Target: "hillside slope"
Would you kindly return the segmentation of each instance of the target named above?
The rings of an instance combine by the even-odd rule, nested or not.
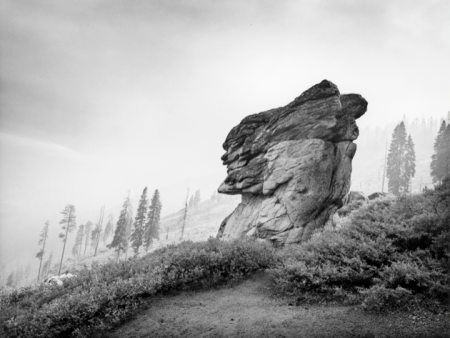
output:
[[[200,203],[197,209],[189,210],[187,217],[183,240],[189,240],[196,241],[205,240],[211,236],[216,236],[221,223],[237,206],[241,199],[241,196],[232,196],[222,195],[220,202],[213,202],[209,200]],[[184,208],[182,210],[162,218],[161,222],[160,239],[159,245],[165,245],[169,243],[175,243],[180,242],[184,215]]]
[[[215,202],[208,200],[200,203],[197,209],[188,212],[183,239],[184,240],[201,241],[216,236],[221,223],[236,207],[240,200],[240,196],[228,196],[222,195],[220,200]],[[170,244],[175,244],[181,241],[182,222],[184,215],[184,209],[166,216],[161,219],[160,232],[160,240],[154,242],[149,252]],[[80,256],[78,260],[70,258],[65,261],[62,271],[73,271],[84,266],[90,266],[94,263],[102,264],[110,260],[116,260],[116,254],[113,249],[101,248],[95,257],[90,254]],[[130,257],[134,255],[133,249],[131,247],[125,256]],[[126,258],[122,252],[121,259]],[[141,249],[141,254],[146,253]],[[58,272],[52,271],[53,275]]]

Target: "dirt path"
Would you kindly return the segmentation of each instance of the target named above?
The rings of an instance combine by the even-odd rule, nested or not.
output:
[[[409,314],[382,316],[369,315],[356,307],[290,306],[286,301],[271,298],[267,290],[268,278],[265,273],[258,273],[234,287],[198,292],[185,292],[156,299],[147,308],[114,332],[111,337],[121,338],[142,337],[308,337],[363,337],[367,338],[390,337],[450,337],[450,317],[448,313],[444,315],[422,314],[421,316]]]

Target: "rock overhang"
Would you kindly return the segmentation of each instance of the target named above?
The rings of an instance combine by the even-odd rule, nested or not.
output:
[[[337,86],[328,80],[324,80],[303,93],[286,106],[247,116],[230,131],[223,145],[225,153],[222,157],[223,164],[227,166],[227,177],[219,188],[219,192],[227,194],[239,194],[247,196],[233,214],[222,223],[218,237],[238,237],[246,235],[278,241],[302,242],[306,237],[305,232],[297,229],[317,228],[324,224],[337,207],[338,201],[349,191],[351,168],[351,162],[357,147],[352,141],[358,137],[359,131],[355,121],[367,111],[367,102],[360,94],[347,94],[341,95]],[[234,231],[231,228],[237,229],[236,222],[248,222],[250,229]],[[276,220],[284,225],[276,228],[274,219],[269,218],[271,207]],[[285,210],[284,216],[280,216],[280,210]],[[290,232],[297,233],[295,240]]]

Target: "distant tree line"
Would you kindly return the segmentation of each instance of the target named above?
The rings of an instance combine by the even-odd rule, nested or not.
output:
[[[415,176],[416,158],[414,144],[411,135],[407,135],[404,121],[396,126],[392,135],[387,162],[386,175],[388,179],[388,188],[389,192],[395,195],[407,194],[411,192],[410,188],[411,178]],[[450,126],[443,120],[436,136],[430,165],[431,175],[434,183],[441,183],[445,177],[450,176]]]
[[[406,135],[406,129],[403,121],[395,127],[392,137],[387,160],[387,164],[386,175],[388,179],[388,188],[389,192],[395,195],[405,194],[410,192],[411,179],[415,174],[415,155],[414,144],[410,135]]]
[[[154,240],[159,240],[160,220],[162,206],[159,191],[155,190],[149,206],[147,196],[147,187],[145,187],[141,196],[135,218],[133,223],[132,211],[129,195],[125,200],[117,224],[112,243],[107,247],[114,248],[117,253],[117,259],[119,259],[121,252],[127,253],[130,246],[133,248],[135,255],[138,255],[142,246],[147,253],[150,248]]]
[[[115,228],[112,214],[109,215],[103,230],[104,207],[102,207],[99,220],[95,225],[90,221],[77,227],[76,220],[77,216],[74,205],[67,205],[62,212],[63,216],[60,222],[61,230],[59,236],[62,240],[63,246],[60,261],[53,265],[53,252],[51,252],[45,260],[47,240],[50,232],[50,221],[46,222],[40,234],[38,243],[40,247],[35,256],[39,261],[37,281],[44,279],[51,273],[56,274],[61,274],[68,239],[70,235],[76,231],[74,243],[72,250],[72,254],[77,260],[81,255],[85,255],[89,246],[95,256],[101,243],[108,248],[114,249],[117,253],[118,260],[121,253],[125,253],[126,260],[128,248],[132,247],[137,255],[142,247],[147,253],[155,240],[159,240],[160,222],[162,205],[159,191],[155,190],[150,202],[147,198],[147,187],[142,194],[133,223],[133,213],[131,201],[129,195],[126,197]],[[17,268],[0,279],[0,284],[15,287],[23,284],[28,278],[31,267],[29,265],[26,269]]]

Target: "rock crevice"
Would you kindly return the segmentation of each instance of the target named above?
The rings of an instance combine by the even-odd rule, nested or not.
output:
[[[340,95],[338,88],[331,81],[324,80],[303,93],[287,106],[248,116],[230,131],[223,145],[225,153],[222,157],[223,164],[227,166],[227,177],[217,191],[227,194],[242,194],[242,201],[233,213],[222,222],[218,234],[218,238],[235,238],[243,236],[251,236],[270,241],[279,245],[302,242],[309,239],[314,230],[323,227],[328,220],[340,205],[342,198],[349,192],[352,159],[356,151],[356,145],[352,142],[360,135],[355,121],[364,114],[367,108],[367,101],[358,94]]]

